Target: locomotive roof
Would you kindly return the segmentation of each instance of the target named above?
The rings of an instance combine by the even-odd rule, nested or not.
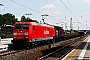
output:
[[[18,23],[23,24],[27,23],[25,24],[29,24],[29,23],[33,25],[43,26],[50,27],[54,27],[47,24],[45,24],[34,22],[16,22],[16,25]]]
[[[43,26],[52,27],[54,27],[46,24],[45,24],[34,22],[29,22],[33,25]]]

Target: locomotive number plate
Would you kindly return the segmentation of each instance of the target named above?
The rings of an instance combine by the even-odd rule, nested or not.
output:
[[[18,35],[23,35],[23,33],[18,33]]]

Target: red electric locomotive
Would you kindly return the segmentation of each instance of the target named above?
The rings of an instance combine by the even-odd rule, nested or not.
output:
[[[53,41],[53,38],[55,35],[54,27],[47,25],[34,22],[16,22],[14,26],[13,33],[13,42],[12,40],[13,44],[13,45],[17,46],[15,45],[19,46],[17,45],[22,46],[30,46],[32,44],[36,43],[40,43],[42,41],[49,41],[49,43],[52,39]]]

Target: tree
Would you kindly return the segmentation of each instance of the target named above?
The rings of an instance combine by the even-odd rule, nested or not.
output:
[[[13,24],[17,21],[17,17],[16,19],[14,15],[10,13],[5,13],[7,14],[3,14],[3,19],[2,17],[3,21],[2,19],[1,23],[6,24],[14,25]]]
[[[7,14],[2,14],[4,15],[0,14],[0,24],[2,24],[13,25],[17,20],[18,22],[18,19],[14,17],[16,16],[10,13],[5,13]],[[5,38],[8,37],[8,38],[12,36],[12,32],[11,34],[12,30],[11,28],[2,28],[0,31],[1,31],[1,35],[0,33],[1,37]]]
[[[3,17],[0,13],[0,23],[2,23],[3,19]]]
[[[28,17],[27,18],[24,16],[22,16],[21,19],[22,22],[26,21],[29,22],[39,22],[37,20],[33,20]]]
[[[25,16],[22,16],[21,19],[22,23],[23,22],[27,20]]]

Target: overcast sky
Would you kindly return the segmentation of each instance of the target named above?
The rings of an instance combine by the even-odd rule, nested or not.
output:
[[[73,25],[73,29],[77,29],[75,30],[82,29],[90,29],[90,22],[89,24],[90,20],[90,0],[0,0],[0,4],[2,4],[5,6],[0,6],[0,14],[11,13],[15,15],[17,19],[18,18],[20,21],[20,17],[23,15],[24,15],[27,17],[29,17],[25,15],[25,14],[29,13],[33,14],[28,16],[31,18],[31,19],[35,19],[39,21],[42,21],[41,18],[42,20],[42,16],[41,15],[45,14],[50,15],[45,18],[45,22],[55,25],[58,25],[64,28],[65,30],[65,24],[66,22],[67,24],[67,29],[70,29],[70,19],[72,18]],[[64,23],[62,23],[63,21]]]

